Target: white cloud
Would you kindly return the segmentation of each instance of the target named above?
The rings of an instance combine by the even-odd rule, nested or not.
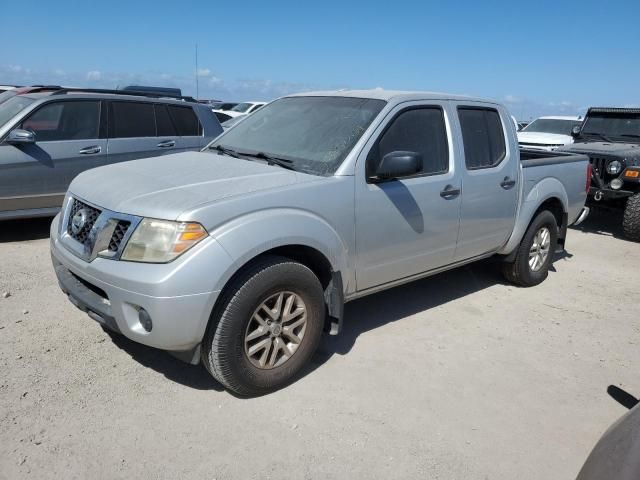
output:
[[[88,72],[87,71],[86,78],[88,81],[98,81],[102,79],[102,75],[101,71],[93,70]]]
[[[211,70],[207,68],[201,68],[197,70],[197,76],[200,77],[209,77],[211,74]]]

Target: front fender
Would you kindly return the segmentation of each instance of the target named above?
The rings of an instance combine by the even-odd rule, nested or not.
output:
[[[557,198],[561,202],[564,213],[568,212],[569,201],[567,195],[565,187],[557,178],[551,177],[547,177],[538,182],[529,190],[524,199],[519,210],[514,229],[511,236],[506,244],[498,253],[501,254],[508,254],[514,251],[520,243],[538,208],[546,201],[553,198]]]
[[[210,233],[232,258],[232,265],[220,280],[216,288],[222,289],[234,273],[253,258],[271,249],[288,245],[301,245],[314,248],[325,256],[331,265],[333,271],[341,272],[345,290],[348,291],[354,283],[353,269],[350,264],[348,247],[336,230],[324,219],[309,211],[292,208],[278,208],[258,211],[238,217],[217,228]]]

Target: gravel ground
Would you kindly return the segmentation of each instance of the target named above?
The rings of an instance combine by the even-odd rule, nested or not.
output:
[[[568,479],[573,479],[599,435],[625,410],[604,393],[612,383],[639,395],[640,319],[633,306],[639,283],[640,246],[622,239],[614,217],[595,215],[579,230],[569,231],[568,251],[542,286],[524,290],[504,284],[493,263],[483,262],[359,300],[347,306],[345,333],[338,337],[327,337],[309,369],[294,384],[274,394],[252,399],[239,399],[226,392],[199,366],[185,365],[166,354],[102,332],[98,325],[72,306],[58,289],[48,255],[47,220],[0,223],[0,478],[63,478],[67,479],[162,478],[243,479],[285,478]]]

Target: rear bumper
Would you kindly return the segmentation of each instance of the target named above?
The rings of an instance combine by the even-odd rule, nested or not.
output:
[[[573,225],[576,226],[582,223],[588,216],[590,212],[590,208],[585,206],[582,210],[575,222],[574,221]]]
[[[134,341],[153,347],[173,351],[190,351],[201,342],[219,291],[203,291],[198,288],[213,280],[198,274],[214,261],[223,264],[229,263],[228,255],[212,240],[209,246],[204,246],[197,252],[189,252],[193,258],[181,258],[172,263],[159,265],[117,261],[98,258],[90,262],[86,262],[73,254],[57,239],[57,217],[51,227],[51,253],[53,265],[60,287],[72,303],[106,328],[120,333]],[[141,308],[147,312],[152,322],[151,331],[145,329],[140,317]],[[195,276],[199,278],[201,282],[187,282]],[[193,293],[184,290],[190,287]]]

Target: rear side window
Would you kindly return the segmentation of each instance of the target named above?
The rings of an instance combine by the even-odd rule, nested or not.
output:
[[[494,167],[502,161],[507,153],[502,125],[498,111],[491,109],[468,107],[459,107],[458,112],[462,132],[466,166],[468,170]]]
[[[176,131],[173,124],[165,105],[155,105],[155,114],[157,130],[157,137],[171,136],[176,136]]]
[[[136,102],[112,102],[111,113],[111,126],[112,124],[111,138],[153,137],[156,137],[156,131],[154,109],[154,105],[150,103]]]
[[[33,131],[36,135],[36,141],[55,141],[74,140],[95,139],[99,137],[100,101],[68,101],[50,103],[37,110],[23,121],[21,128]]]
[[[373,175],[382,159],[386,154],[396,151],[408,151],[420,153],[424,162],[421,174],[426,175],[448,172],[449,162],[449,149],[443,111],[438,107],[410,109],[400,113],[383,133],[367,158],[367,167],[368,175]]]
[[[200,136],[202,132],[200,124],[196,115],[191,107],[185,107],[172,105],[168,105],[168,109],[179,136]]]

